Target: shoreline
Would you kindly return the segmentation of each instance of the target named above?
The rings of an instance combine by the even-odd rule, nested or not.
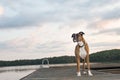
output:
[[[90,63],[91,69],[109,69],[120,68],[120,64],[118,63]],[[78,64],[74,63],[69,63],[71,64],[67,63],[69,64],[51,64],[48,66],[53,67],[67,67],[76,66]],[[82,63],[79,65],[82,66]],[[87,64],[84,65],[87,67]]]
[[[120,64],[118,63],[90,63],[91,69],[95,70],[100,69],[111,69],[120,68]],[[17,69],[26,70],[24,69],[29,70],[35,70],[43,67],[40,67],[43,65],[26,65],[24,66],[12,66],[4,67],[0,67],[0,70],[9,70],[7,71],[12,70],[19,70]],[[57,67],[70,67],[78,65],[75,63],[69,63],[65,64],[52,64],[46,65],[52,68]],[[82,62],[80,65],[82,69]],[[87,69],[87,64],[85,64],[85,65]]]

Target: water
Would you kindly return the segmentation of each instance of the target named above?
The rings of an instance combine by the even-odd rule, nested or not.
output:
[[[20,66],[6,67],[0,67],[0,80],[18,80],[33,72],[37,69],[40,68],[40,65],[32,65],[28,66]],[[65,66],[76,65],[74,64],[52,64],[50,65],[51,67],[56,66]]]
[[[29,66],[22,66],[8,67],[0,67],[0,80],[18,80],[22,78],[31,73],[37,69],[41,67],[38,65],[31,66],[33,65]]]

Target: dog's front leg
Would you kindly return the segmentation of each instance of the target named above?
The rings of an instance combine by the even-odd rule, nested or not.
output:
[[[82,70],[84,75],[85,73],[86,75],[85,66],[85,62],[86,62],[84,58],[83,60],[83,70]]]
[[[86,43],[85,49],[87,53],[86,59],[87,63],[88,73],[89,76],[93,76],[93,74],[91,72],[90,67],[89,54],[89,48],[87,44]]]
[[[75,53],[77,66],[77,76],[81,76],[80,69],[80,56],[79,53],[80,51],[79,47],[80,49],[79,45],[76,45],[75,49]]]
[[[88,74],[89,76],[93,76],[92,72],[91,74],[90,66],[89,55],[88,53],[86,58],[87,60]]]

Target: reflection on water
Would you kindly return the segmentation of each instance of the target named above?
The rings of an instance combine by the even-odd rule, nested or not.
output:
[[[23,77],[31,73],[37,69],[41,67],[39,65],[35,65],[33,66],[22,66],[8,67],[1,67],[0,70],[0,80],[18,80]]]
[[[40,68],[40,65],[31,65],[29,66],[21,66],[7,67],[0,67],[0,80],[18,80],[22,78],[31,73],[37,69]],[[57,66],[66,66],[77,65],[75,64],[53,64],[49,66],[52,66],[50,67]]]
[[[0,79],[3,80],[18,80],[28,74],[29,74],[35,70],[29,70],[31,71],[27,71],[17,72],[8,72],[0,73]]]

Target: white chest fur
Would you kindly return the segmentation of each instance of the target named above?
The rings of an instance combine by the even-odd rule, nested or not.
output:
[[[77,43],[81,46],[83,47],[80,47],[80,57],[83,59],[85,59],[86,55],[87,55],[84,44],[81,40],[80,42]]]

